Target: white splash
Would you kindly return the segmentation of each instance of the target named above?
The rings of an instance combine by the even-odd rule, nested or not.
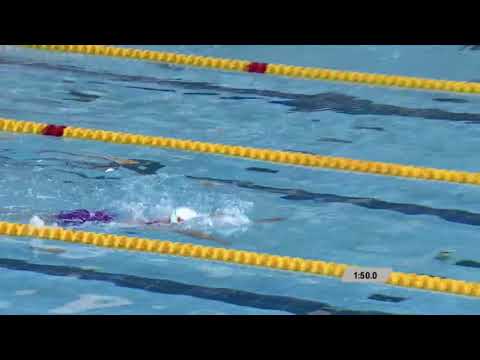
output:
[[[30,219],[29,223],[30,225],[38,227],[44,227],[45,225],[45,223],[39,216],[35,215]]]
[[[133,303],[127,299],[119,297],[109,296],[96,295],[92,294],[81,295],[78,300],[73,301],[55,309],[49,310],[49,313],[56,314],[76,314],[86,312],[90,310],[123,306],[130,305]]]

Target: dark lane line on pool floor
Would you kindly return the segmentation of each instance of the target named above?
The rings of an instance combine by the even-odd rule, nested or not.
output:
[[[343,114],[356,115],[371,115],[388,116],[413,117],[431,120],[441,120],[459,122],[470,124],[480,124],[480,114],[451,112],[433,108],[413,108],[377,103],[370,100],[362,99],[341,93],[327,92],[315,94],[308,94],[292,93],[270,90],[238,88],[216,85],[206,82],[198,82],[179,80],[163,79],[149,76],[131,75],[125,75],[104,71],[87,70],[77,66],[42,63],[38,62],[24,62],[9,60],[5,58],[0,58],[0,65],[14,65],[32,67],[47,70],[64,71],[85,75],[106,77],[113,81],[120,81],[137,82],[171,86],[190,90],[224,92],[235,94],[260,96],[268,98],[282,99],[284,100],[271,100],[270,103],[288,106],[294,112],[302,112],[331,111]]]
[[[365,126],[355,126],[352,128],[360,130],[371,130],[381,132],[385,131],[385,129],[381,127]]]
[[[144,90],[150,91],[165,92],[170,92],[174,93],[177,91],[172,89],[168,89],[150,88],[146,87],[132,86],[123,86],[126,88],[130,88]]]
[[[24,260],[5,258],[0,258],[0,268],[17,271],[26,271],[46,275],[66,277],[75,277],[81,280],[107,282],[119,287],[127,288],[162,294],[190,296],[196,298],[222,302],[235,305],[259,309],[283,311],[298,315],[302,315],[322,311],[334,315],[352,315],[356,314],[375,315],[388,314],[384,312],[368,311],[357,311],[337,308],[325,303],[284,296],[268,295],[232,289],[207,287],[163,279],[156,279],[124,274],[110,273],[84,269],[70,266],[52,265],[31,263]]]
[[[349,144],[353,143],[352,141],[328,137],[323,137],[316,140],[320,142],[325,142],[340,143]]]
[[[183,95],[198,95],[213,96],[217,96],[220,94],[216,93],[212,93],[204,92],[206,93],[196,92],[184,92]]]
[[[398,303],[407,300],[407,298],[403,297],[398,297],[380,294],[373,294],[368,297],[368,299],[379,301]]]
[[[249,167],[244,170],[249,171],[250,171],[266,173],[278,173],[278,170],[268,169],[269,168],[255,167]]]
[[[80,91],[73,90],[69,90],[68,93],[74,98],[64,98],[64,100],[71,100],[81,102],[92,102],[102,97],[99,95],[90,94]]]
[[[458,103],[468,103],[468,101],[464,99],[450,98],[434,98],[431,100],[439,102]]]
[[[373,198],[341,196],[341,195],[322,193],[314,193],[299,189],[287,188],[280,188],[258,185],[250,181],[246,181],[222,179],[207,177],[202,177],[186,175],[187,178],[195,180],[208,181],[215,183],[228,184],[242,188],[278,194],[282,194],[281,198],[287,200],[305,201],[310,200],[316,203],[344,203],[369,209],[393,211],[407,215],[429,215],[438,217],[446,221],[476,226],[480,226],[480,214],[462,210],[454,209],[443,209],[414,204],[389,202]]]

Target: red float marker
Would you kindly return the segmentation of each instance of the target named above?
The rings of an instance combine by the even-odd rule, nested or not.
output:
[[[48,125],[42,132],[43,135],[59,137],[62,137],[66,126],[60,125]]]
[[[267,63],[263,63],[253,62],[247,65],[247,72],[260,73],[265,73],[268,65]]]

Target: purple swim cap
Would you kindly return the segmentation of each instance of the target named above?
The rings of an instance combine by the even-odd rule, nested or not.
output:
[[[71,211],[63,211],[56,215],[56,219],[66,225],[71,224],[81,224],[89,221],[94,222],[108,222],[112,221],[114,217],[110,214],[104,211],[99,211],[91,212],[85,209],[78,209]]]

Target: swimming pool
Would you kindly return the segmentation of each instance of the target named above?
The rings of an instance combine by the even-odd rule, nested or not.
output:
[[[66,139],[0,133],[2,221],[27,222],[33,217],[70,209],[111,209],[133,218],[152,218],[178,205],[188,205],[205,214],[217,210],[232,214],[237,219],[286,216],[283,222],[258,224],[241,221],[216,228],[206,222],[200,228],[230,241],[231,248],[368,266],[391,267],[398,270],[472,281],[478,280],[480,255],[474,244],[476,227],[480,225],[477,187],[281,165],[211,155]],[[179,67],[129,60],[45,52],[2,46],[0,62],[0,85],[5,95],[0,99],[1,117],[256,147],[289,150],[432,167],[477,171],[474,147],[480,121],[477,96],[292,79]],[[0,313],[100,314],[305,314],[310,313],[477,314],[479,299],[381,285],[347,284],[336,279],[174,257],[135,253],[32,239],[2,237]],[[470,81],[475,81],[479,52],[457,46],[151,46],[143,48],[262,61]],[[212,244],[169,231],[126,227],[115,224],[85,224],[81,229],[208,245]],[[112,165],[111,161],[87,156],[105,156],[144,161],[145,168]],[[439,251],[453,251],[448,259],[438,260]]]

